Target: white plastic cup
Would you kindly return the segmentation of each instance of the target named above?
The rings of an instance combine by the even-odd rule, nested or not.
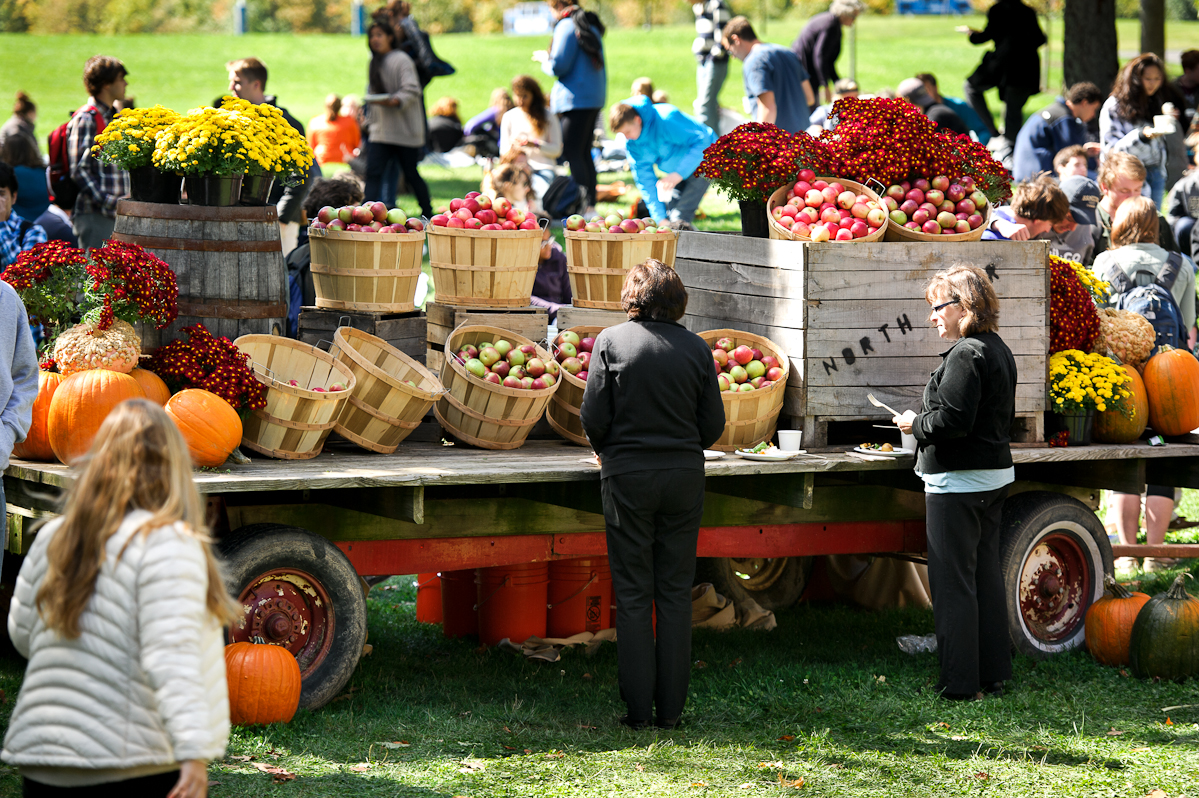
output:
[[[1153,117],[1154,127],[1159,133],[1170,135],[1174,134],[1177,130],[1177,123],[1174,117],[1168,114],[1161,114]]]
[[[913,434],[901,433],[901,447],[915,453],[917,446],[917,441]]]
[[[802,430],[778,430],[779,449],[784,452],[795,452],[801,449]]]

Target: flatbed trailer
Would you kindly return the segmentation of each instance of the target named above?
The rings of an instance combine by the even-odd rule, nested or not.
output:
[[[335,696],[350,678],[366,639],[365,577],[478,568],[606,554],[598,469],[588,450],[559,441],[532,441],[514,451],[488,451],[436,443],[407,443],[393,455],[366,454],[337,442],[309,462],[265,460],[196,472],[195,482],[208,501],[212,524],[228,566],[229,586],[245,608],[245,616],[230,632],[235,640],[259,635],[296,653],[304,676],[302,704],[316,708]],[[796,601],[805,586],[812,556],[829,554],[920,555],[926,550],[923,486],[913,472],[913,457],[865,459],[844,449],[811,452],[786,462],[754,462],[731,455],[706,463],[706,498],[698,549],[704,571],[724,592],[749,594],[765,607],[779,609]],[[1084,611],[1103,593],[1103,574],[1112,572],[1113,548],[1094,511],[1101,488],[1138,493],[1146,482],[1199,489],[1199,437],[1188,436],[1179,443],[1013,448],[1017,479],[1005,509],[1002,553],[1012,645],[1039,658],[1082,645]],[[55,514],[62,491],[74,478],[66,466],[13,460],[4,477],[8,516],[7,552],[24,554],[36,533],[31,522]],[[1170,546],[1151,553],[1185,555],[1190,547]],[[4,573],[11,580],[16,566],[10,562]]]

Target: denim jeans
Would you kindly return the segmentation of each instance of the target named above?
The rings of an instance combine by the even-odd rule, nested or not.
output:
[[[1143,194],[1153,201],[1158,208],[1161,208],[1164,194],[1166,175],[1166,166],[1146,167],[1146,178],[1144,182],[1144,187]]]
[[[668,220],[692,223],[696,212],[709,184],[708,179],[693,175],[679,183],[673,191],[671,199],[665,203]]]
[[[718,97],[728,72],[728,58],[718,60],[710,57],[698,65],[696,78],[697,88],[697,97],[695,109],[701,121],[710,128],[719,136],[719,108]]]

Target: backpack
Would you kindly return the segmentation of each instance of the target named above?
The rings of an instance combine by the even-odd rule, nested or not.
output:
[[[50,133],[48,141],[48,156],[47,179],[50,199],[61,208],[72,209],[81,190],[71,177],[68,150],[69,137],[68,130],[70,119]],[[89,110],[93,114],[96,125],[96,135],[102,133],[107,123],[99,109],[92,105],[80,109],[71,115],[72,120],[76,114]]]
[[[558,175],[550,184],[541,200],[542,207],[546,215],[553,219],[562,219],[571,215],[581,213],[586,207],[585,190],[570,176]]]
[[[1157,275],[1143,269],[1135,272],[1131,280],[1117,264],[1112,266],[1105,277],[1112,287],[1111,301],[1117,309],[1132,311],[1146,318],[1156,331],[1156,346],[1151,354],[1155,354],[1164,345],[1186,350],[1187,332],[1181,311],[1171,292],[1184,264],[1182,254],[1170,251],[1166,264]],[[1136,285],[1133,280],[1143,275],[1153,281],[1144,285]]]

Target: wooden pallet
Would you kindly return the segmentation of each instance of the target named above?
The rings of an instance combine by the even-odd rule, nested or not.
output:
[[[427,368],[439,374],[444,361],[444,343],[454,329],[465,324],[492,326],[513,332],[537,342],[542,342],[547,338],[548,312],[546,308],[532,306],[506,309],[487,309],[447,305],[440,303],[430,302],[426,304],[427,324],[424,362]]]
[[[423,364],[426,356],[426,316],[419,311],[400,314],[326,309],[313,307],[302,307],[299,315],[298,330],[298,339],[313,346],[322,341],[332,342],[335,330],[342,326],[349,326],[380,338]]]
[[[575,307],[568,305],[559,307],[556,320],[556,327],[560,331],[582,326],[610,327],[627,321],[627,314],[623,311],[617,311]]]

